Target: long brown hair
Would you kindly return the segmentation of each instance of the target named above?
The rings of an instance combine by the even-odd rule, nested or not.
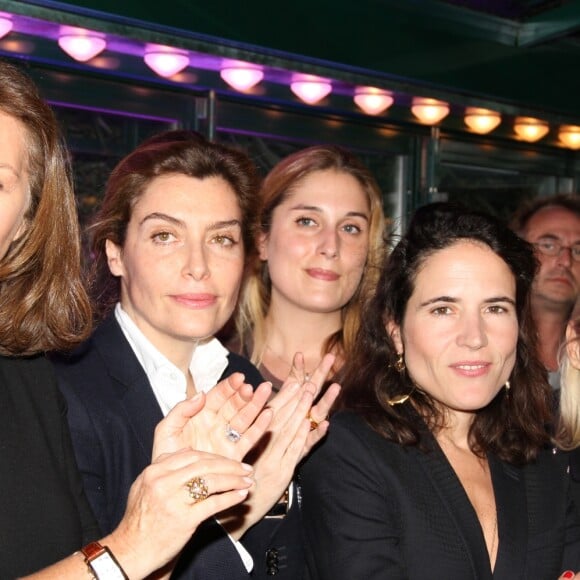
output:
[[[25,216],[26,230],[10,247],[0,263],[0,353],[14,355],[29,355],[45,351],[68,349],[87,336],[90,331],[91,313],[89,301],[82,283],[80,263],[80,240],[77,214],[67,154],[53,112],[43,100],[33,82],[18,67],[0,60],[0,110],[19,121],[25,129],[26,170],[30,195],[30,205]]]
[[[355,155],[340,147],[327,145],[318,145],[301,150],[283,159],[269,173],[263,181],[260,194],[260,208],[258,214],[258,234],[269,234],[274,211],[308,175],[318,171],[332,170],[350,175],[356,179],[367,196],[370,209],[369,248],[367,259],[361,280],[355,294],[343,308],[341,329],[327,339],[322,352],[338,352],[341,356],[350,351],[359,325],[361,304],[374,286],[378,277],[378,269],[383,253],[384,216],[380,189],[371,173]],[[236,323],[237,331],[243,347],[244,339],[251,333],[253,342],[252,363],[260,364],[265,342],[265,320],[270,304],[271,284],[266,263],[255,252],[250,255],[249,273],[242,295]]]

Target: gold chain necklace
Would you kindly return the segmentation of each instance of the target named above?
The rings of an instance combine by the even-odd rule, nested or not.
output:
[[[297,370],[292,363],[287,360],[280,355],[275,351],[266,343],[266,349],[270,352],[280,361],[286,365],[289,369],[289,374],[293,374],[301,382],[309,381],[312,376],[310,372],[305,369],[303,377],[297,376]]]

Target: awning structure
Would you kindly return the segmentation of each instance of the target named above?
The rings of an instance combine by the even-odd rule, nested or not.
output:
[[[264,72],[260,82],[244,94],[261,101],[301,103],[288,87],[296,73],[315,75],[329,82],[330,94],[313,105],[333,110],[361,112],[352,101],[358,87],[370,86],[389,92],[395,104],[383,115],[402,122],[418,122],[409,111],[415,97],[432,98],[449,103],[450,115],[444,123],[467,130],[463,122],[466,107],[487,108],[509,119],[509,129],[504,121],[497,130],[515,138],[513,119],[517,116],[540,118],[553,129],[545,142],[561,145],[557,135],[559,125],[580,125],[580,76],[576,73],[580,62],[580,0],[558,1],[455,0],[364,0],[345,2],[295,0],[291,3],[274,3],[266,0],[196,2],[188,0],[168,0],[154,3],[135,0],[80,0],[73,3],[64,2],[0,0],[0,10],[12,15],[14,30],[0,41],[0,53],[18,55],[18,45],[26,58],[51,67],[88,70],[95,75],[108,75],[155,82],[174,83],[176,87],[214,90],[223,93],[235,91],[219,75],[221,67],[233,60],[250,63]],[[72,60],[55,43],[64,28],[73,26],[96,32],[106,40],[106,47],[98,56],[82,64]],[[161,79],[142,60],[149,47],[162,45],[185,53],[188,59],[188,68],[168,79]]]

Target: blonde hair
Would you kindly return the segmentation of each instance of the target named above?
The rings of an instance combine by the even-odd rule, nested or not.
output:
[[[572,323],[575,335],[562,349],[560,401],[560,410],[556,437],[556,441],[560,448],[566,450],[570,450],[580,447],[580,370],[571,364],[566,348],[570,343],[580,341],[580,318],[576,318]]]
[[[67,153],[53,112],[41,97],[34,83],[14,65],[0,60],[0,110],[21,123],[25,130],[26,165],[30,202],[25,218],[26,226],[24,233],[10,245],[6,254],[0,260],[0,353],[14,355],[30,355],[45,351],[68,349],[89,335],[91,324],[91,308],[82,281],[80,262],[80,239],[77,214]]]
[[[335,146],[314,146],[299,151],[283,159],[267,175],[261,187],[256,236],[270,232],[274,211],[308,175],[319,171],[332,170],[350,175],[358,181],[367,196],[370,208],[369,249],[366,264],[359,284],[353,296],[342,310],[342,328],[327,339],[322,351],[342,354],[350,350],[358,331],[361,307],[377,282],[385,245],[383,239],[385,224],[380,190],[369,170],[350,152]],[[265,347],[266,336],[265,321],[270,304],[271,284],[266,263],[259,258],[255,246],[249,258],[249,269],[242,293],[236,321],[236,327],[243,352],[245,339],[252,335],[251,362],[260,365]]]

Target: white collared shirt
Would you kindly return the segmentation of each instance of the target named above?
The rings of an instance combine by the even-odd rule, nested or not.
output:
[[[186,399],[187,380],[183,372],[158,350],[146,337],[126,312],[122,308],[118,302],[113,313],[125,337],[146,374],[154,394],[164,416],[178,403]],[[194,351],[189,367],[190,372],[195,381],[196,389],[205,393],[209,392],[217,383],[228,364],[228,351],[215,337],[206,342],[197,344]],[[235,540],[228,534],[240,556],[248,573],[253,570],[253,559],[241,543]]]

